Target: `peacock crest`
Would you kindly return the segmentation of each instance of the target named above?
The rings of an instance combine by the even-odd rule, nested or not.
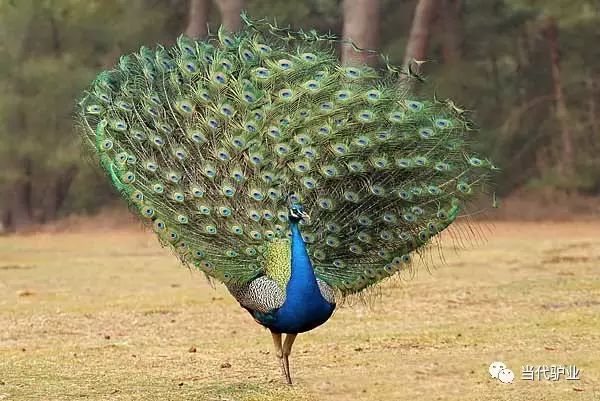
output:
[[[235,34],[221,29],[203,42],[180,36],[173,47],[141,48],[140,52],[122,57],[114,70],[100,73],[77,106],[84,137],[113,183],[137,214],[182,261],[225,283],[246,284],[271,269],[269,255],[277,252],[289,235],[289,204],[301,204],[308,218],[301,220],[301,231],[317,277],[347,296],[396,273],[409,260],[411,254],[454,221],[460,209],[476,194],[483,192],[493,164],[473,151],[471,122],[449,101],[414,99],[403,75],[392,68],[341,65],[335,54],[336,38],[311,32],[296,32],[244,17],[246,28]]]

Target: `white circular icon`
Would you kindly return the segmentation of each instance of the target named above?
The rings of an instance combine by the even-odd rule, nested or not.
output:
[[[512,383],[515,377],[514,372],[511,370],[506,368],[501,370],[498,374],[498,378],[500,382],[507,384]]]
[[[498,378],[498,375],[500,371],[506,368],[506,365],[502,362],[495,361],[497,362],[492,362],[489,367],[489,374],[490,374],[492,378]]]

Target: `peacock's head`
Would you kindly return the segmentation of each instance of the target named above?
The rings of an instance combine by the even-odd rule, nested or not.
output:
[[[309,216],[308,215],[304,210],[303,206],[301,204],[297,203],[293,203],[289,208],[288,215],[289,213],[289,219],[292,223],[296,223],[300,221],[302,219],[308,220]]]

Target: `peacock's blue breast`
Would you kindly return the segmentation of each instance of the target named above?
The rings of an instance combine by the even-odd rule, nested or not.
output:
[[[268,313],[263,313],[255,311],[251,312],[254,318],[261,324],[275,332],[282,333],[302,333],[313,329],[325,323],[330,317],[335,309],[335,304],[327,302],[319,293],[317,296],[305,299],[302,303],[288,297],[282,307]]]

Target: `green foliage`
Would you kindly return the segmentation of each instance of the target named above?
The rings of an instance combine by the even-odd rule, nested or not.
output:
[[[2,92],[0,101],[0,189],[6,196],[0,198],[0,207],[8,205],[12,186],[24,179],[23,163],[30,163],[32,167],[28,185],[35,189],[31,201],[38,217],[55,211],[44,209],[44,198],[60,196],[52,192],[63,190],[59,186],[69,186],[69,183],[58,183],[68,170],[75,169],[82,171],[82,176],[90,176],[85,171],[89,165],[82,162],[79,140],[73,133],[72,121],[73,103],[83,84],[91,79],[103,65],[110,66],[117,55],[143,40],[154,41],[166,36],[161,27],[167,19],[166,8],[144,9],[144,1],[87,1],[61,0],[31,1],[25,0],[17,2],[0,2],[0,85]],[[91,182],[81,190],[81,195],[94,188],[95,184]],[[137,19],[137,13],[143,11],[145,18]],[[72,191],[72,197],[80,196]],[[90,207],[95,206],[85,202]]]

